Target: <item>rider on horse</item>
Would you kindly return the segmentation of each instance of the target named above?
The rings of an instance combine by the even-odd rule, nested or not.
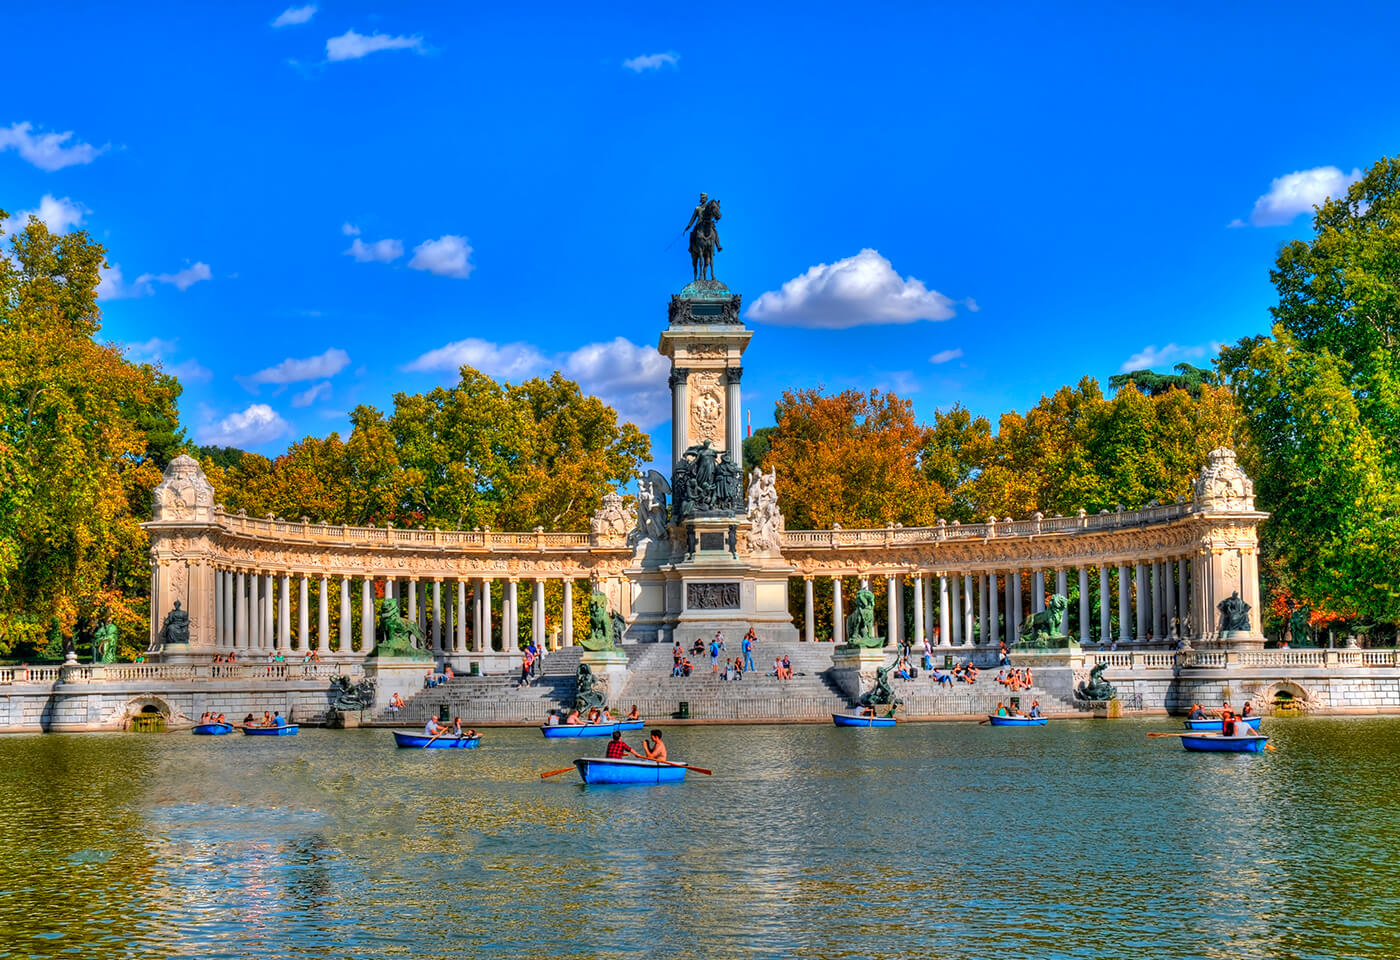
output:
[[[722,251],[713,217],[708,209],[709,203],[707,194],[702,192],[698,204],[694,209],[692,216],[685,229],[689,231],[693,225],[697,232],[703,235],[707,235],[713,240],[716,251]]]

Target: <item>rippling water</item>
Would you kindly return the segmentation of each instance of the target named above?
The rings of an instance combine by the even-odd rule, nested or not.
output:
[[[672,756],[716,770],[673,787],[582,788],[573,773],[542,782],[537,774],[602,750],[602,742],[544,742],[534,730],[488,730],[479,751],[395,751],[387,731],[304,731],[297,738],[198,738],[187,734],[0,737],[0,956],[341,957],[1086,957],[1398,957],[1400,719],[1265,720],[1278,751],[1260,756],[1186,754],[1174,741],[1142,736],[1173,723],[1067,721],[1031,731],[936,723],[869,732],[820,726],[683,727],[666,730]]]

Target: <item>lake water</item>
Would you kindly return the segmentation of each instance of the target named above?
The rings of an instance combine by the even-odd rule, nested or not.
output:
[[[1278,751],[1260,756],[1186,754],[1174,740],[1146,739],[1145,731],[1179,729],[1177,721],[1064,721],[1039,729],[998,729],[972,724],[910,724],[886,731],[838,730],[829,726],[671,727],[665,732],[672,756],[715,770],[675,786],[583,788],[574,772],[542,782],[537,774],[603,751],[603,741],[545,742],[535,730],[488,730],[478,751],[395,751],[388,731],[304,731],[297,738],[199,738],[187,734],[0,737],[0,957],[294,957],[702,957],[1179,958],[1400,956],[1400,803],[1400,718],[1265,720]]]

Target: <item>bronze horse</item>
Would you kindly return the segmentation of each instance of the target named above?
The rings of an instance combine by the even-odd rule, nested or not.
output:
[[[717,238],[714,222],[721,218],[720,206],[718,200],[710,199],[706,203],[699,221],[690,233],[689,250],[692,260],[694,279],[714,279],[713,257],[717,244]]]

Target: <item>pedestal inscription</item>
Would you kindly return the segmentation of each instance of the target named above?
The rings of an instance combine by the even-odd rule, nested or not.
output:
[[[691,609],[739,609],[741,605],[739,584],[735,582],[705,583],[687,583],[687,607]]]

